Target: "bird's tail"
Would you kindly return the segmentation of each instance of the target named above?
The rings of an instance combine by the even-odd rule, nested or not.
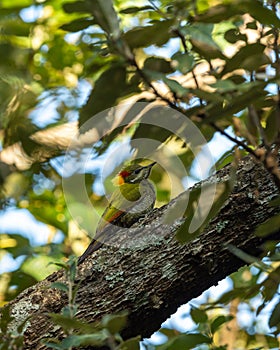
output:
[[[90,244],[85,251],[78,259],[77,265],[79,265],[85,260],[87,256],[91,255],[94,251],[98,250],[103,244],[103,242],[93,239]]]
[[[109,243],[111,239],[120,228],[119,226],[109,225],[105,227],[104,227],[102,231],[97,232],[94,240],[93,238],[90,244],[85,251],[79,258],[77,264],[78,265],[79,265],[85,260],[87,256],[91,255],[92,253],[96,251],[102,246]]]

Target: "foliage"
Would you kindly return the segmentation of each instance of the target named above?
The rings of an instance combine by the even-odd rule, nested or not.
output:
[[[62,341],[58,341],[55,339],[47,339],[43,342],[50,348],[55,349],[70,349],[73,347],[88,345],[100,346],[108,344],[115,344],[120,343],[118,348],[122,349],[125,343],[120,337],[119,333],[124,327],[126,323],[126,314],[114,315],[106,315],[100,324],[96,324],[86,323],[78,319],[77,315],[79,308],[75,301],[77,292],[80,285],[75,283],[76,275],[76,263],[75,258],[70,258],[66,264],[56,264],[66,271],[66,282],[55,282],[50,285],[50,288],[54,288],[61,291],[67,295],[68,305],[61,310],[60,314],[52,313],[48,315],[56,325],[62,327],[65,337]],[[139,344],[139,339],[135,339],[134,343]],[[131,338],[131,345],[134,342]]]
[[[136,5],[130,1],[50,0],[2,0],[0,7],[0,49],[4,54],[0,58],[0,126],[1,130],[0,203],[4,213],[14,209],[28,211],[36,221],[48,226],[47,244],[37,246],[20,232],[20,224],[17,232],[2,232],[0,244],[2,255],[9,253],[14,258],[22,259],[18,270],[1,276],[1,304],[11,300],[21,291],[47,275],[50,270],[39,276],[30,266],[36,261],[41,266],[50,261],[58,261],[64,256],[82,252],[87,243],[86,234],[94,234],[93,217],[79,189],[68,194],[62,174],[75,182],[82,176],[86,195],[99,214],[106,205],[106,198],[100,195],[100,166],[80,170],[87,160],[106,163],[106,159],[110,158],[110,174],[127,158],[149,158],[150,154],[144,146],[155,153],[161,168],[153,170],[152,179],[157,185],[158,205],[168,202],[171,196],[181,192],[185,178],[195,180],[194,161],[204,144],[196,139],[183,140],[189,126],[170,113],[168,123],[173,129],[163,127],[164,114],[158,106],[163,103],[189,119],[208,143],[219,133],[232,142],[232,150],[225,149],[215,168],[238,161],[239,155],[250,154],[261,163],[280,189],[280,176],[276,157],[279,145],[279,81],[280,77],[279,34],[279,1],[255,1],[251,0],[217,1],[208,0],[140,1]],[[250,279],[250,285],[242,284],[221,297],[219,301],[222,306],[237,298],[247,302],[261,290],[263,306],[256,310],[258,314],[271,300],[275,302],[268,322],[271,332],[263,342],[269,348],[275,346],[274,340],[279,331],[279,301],[273,299],[277,292],[280,272],[277,263],[279,255],[275,241],[266,248],[270,255],[270,265],[266,268],[255,259],[233,249],[234,253],[247,263],[258,263],[259,272]],[[190,316],[198,327],[193,333],[183,334],[161,329],[168,339],[159,349],[175,349],[204,343],[216,349],[224,349],[223,345],[217,345],[214,334],[231,319],[230,313],[212,316],[209,304],[202,308],[192,308]],[[234,170],[231,179],[228,183],[220,183],[211,209],[200,227],[192,227],[196,209],[203,189],[197,187],[187,195],[188,204],[183,213],[186,221],[176,235],[182,243],[194,239],[217,213],[225,201],[234,183]],[[63,348],[89,342],[103,343],[107,338],[110,326],[118,316],[111,316],[89,337],[86,328],[78,335],[66,326],[68,320],[76,315],[69,305],[66,316],[53,315],[53,321],[65,328],[67,337]],[[256,229],[256,234],[265,236],[279,228],[279,214],[272,217]],[[253,343],[258,337],[257,331],[241,330],[247,346],[260,346]],[[114,152],[114,146],[127,143],[130,150],[120,159]],[[127,101],[131,104],[120,119],[114,106]],[[136,349],[137,339],[118,343],[121,349]],[[170,193],[169,173],[175,176],[176,193]],[[142,137],[159,142],[140,147],[138,142]],[[69,294],[69,284],[52,286]],[[68,168],[62,160],[66,153],[71,157]],[[279,198],[271,202],[272,207],[279,207]],[[163,146],[172,147],[173,154],[168,153]],[[170,213],[168,220],[175,220],[176,213]],[[53,239],[58,235],[62,237],[59,244]],[[147,104],[153,106],[148,113],[145,109]],[[79,219],[77,224],[73,217],[73,211]],[[243,279],[237,274],[235,278],[239,283]],[[67,150],[74,142],[78,147]],[[6,331],[4,322],[0,330]],[[179,159],[182,169],[175,162]]]

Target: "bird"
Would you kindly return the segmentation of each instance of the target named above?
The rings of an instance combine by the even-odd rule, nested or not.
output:
[[[95,236],[83,254],[78,259],[77,265],[79,265],[90,255],[101,247],[115,232],[120,227],[129,227],[143,217],[153,209],[156,199],[156,194],[154,186],[148,179],[152,168],[157,162],[154,162],[145,166],[138,164],[132,164],[127,166],[122,169],[114,180],[114,184],[117,186],[111,197],[108,205],[101,217],[98,223]]]

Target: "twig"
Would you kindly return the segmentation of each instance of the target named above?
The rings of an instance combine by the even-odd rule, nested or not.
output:
[[[165,15],[161,10],[154,2],[153,0],[148,0],[148,1],[154,9],[154,10],[160,14],[164,17],[166,17]]]
[[[175,33],[176,34],[177,34],[180,39],[181,42],[184,49],[184,53],[188,53],[188,49],[185,41],[185,38],[178,28],[174,31]],[[191,72],[196,85],[197,89],[199,89],[199,85],[195,74],[193,69],[192,68]],[[200,101],[202,102],[201,99]]]
[[[185,38],[181,32],[177,27],[173,32],[178,36],[182,44],[184,51],[184,53],[188,53],[188,49],[185,40]],[[194,69],[192,69],[191,72],[193,78],[197,89],[199,89],[199,85],[198,81],[194,72]],[[199,99],[200,105],[203,105],[203,102],[201,98]]]
[[[142,79],[153,91],[155,95],[163,101],[165,102],[171,107],[181,112],[182,114],[182,109],[176,105],[176,104],[166,97],[164,96],[159,92],[148,78],[141,68],[139,67],[135,59],[134,58],[133,62],[130,62],[136,69],[138,73]]]

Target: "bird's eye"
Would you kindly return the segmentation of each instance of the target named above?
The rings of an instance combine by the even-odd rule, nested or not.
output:
[[[134,170],[134,174],[139,174],[141,172],[141,168],[139,169]]]

